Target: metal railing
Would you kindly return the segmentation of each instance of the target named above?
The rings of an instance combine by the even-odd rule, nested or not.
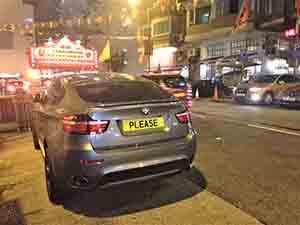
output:
[[[15,126],[18,131],[25,130],[29,130],[30,128],[31,115],[32,107],[32,98],[28,96],[24,95],[20,96],[16,95],[17,96],[10,96],[0,97],[0,125],[5,128],[5,125],[10,125],[15,124]],[[10,129],[12,128],[7,128]]]

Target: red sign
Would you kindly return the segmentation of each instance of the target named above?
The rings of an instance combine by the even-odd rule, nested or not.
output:
[[[246,25],[249,19],[250,13],[249,4],[248,0],[244,0],[242,5],[241,8],[240,12],[237,18],[236,25],[235,23],[235,28],[238,29],[242,26]]]
[[[29,63],[31,68],[38,69],[71,69],[90,70],[94,70],[98,68],[98,59],[96,51],[84,48],[78,43],[74,43],[65,37],[58,42],[59,43],[48,42],[45,46],[33,48],[29,48]]]
[[[300,12],[299,13],[300,7],[300,1],[299,0],[295,0],[295,1],[296,15],[299,16]]]
[[[285,36],[288,37],[293,37],[297,35],[297,33],[295,29],[290,29],[285,31]]]

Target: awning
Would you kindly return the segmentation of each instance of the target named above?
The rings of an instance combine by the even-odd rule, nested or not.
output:
[[[254,66],[258,66],[262,64],[260,64],[255,62],[247,62],[243,64],[239,63],[238,64],[234,62],[230,63],[221,63],[217,65],[220,67],[228,67],[232,68],[241,69]]]
[[[215,63],[221,59],[225,58],[223,57],[225,56],[220,56],[218,57],[209,58],[202,60],[200,60],[200,63],[203,64]]]

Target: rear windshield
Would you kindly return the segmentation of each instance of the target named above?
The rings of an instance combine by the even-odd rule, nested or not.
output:
[[[167,87],[172,88],[185,88],[187,85],[186,80],[185,82],[184,78],[166,78],[165,80],[164,78],[164,83],[165,83]]]
[[[170,99],[172,96],[166,92],[156,85],[150,82],[120,82],[112,83],[100,82],[98,83],[88,84],[77,86],[76,88],[79,95],[82,99],[88,102],[97,103],[107,104],[116,103],[126,102],[145,101],[152,101],[159,100]]]
[[[252,82],[259,83],[272,83],[280,76],[276,75],[267,75],[263,76],[256,76],[251,79]]]

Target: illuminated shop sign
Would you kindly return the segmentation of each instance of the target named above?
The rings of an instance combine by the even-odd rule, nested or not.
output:
[[[75,43],[71,42],[66,36],[57,43],[50,41],[44,46],[40,47],[32,48],[29,49],[29,63],[31,68],[38,69],[77,69],[94,70],[98,68],[97,52],[93,50],[87,49],[82,47],[79,42]]]

